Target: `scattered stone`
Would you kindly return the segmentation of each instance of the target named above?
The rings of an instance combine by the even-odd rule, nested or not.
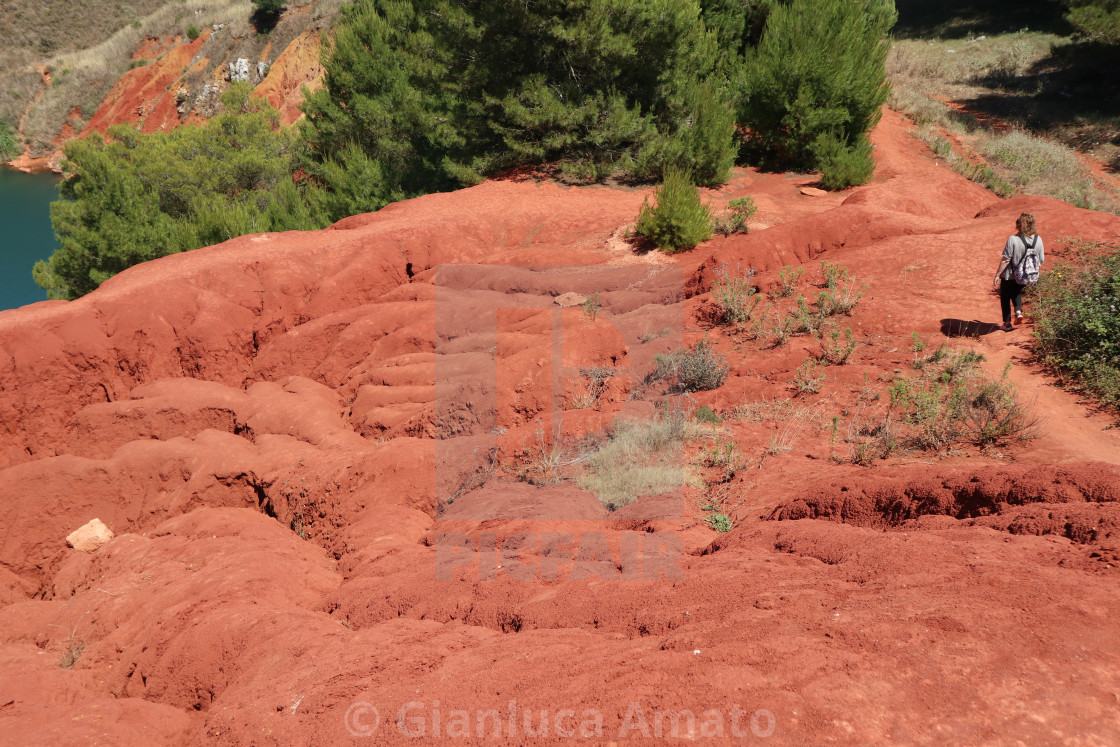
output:
[[[587,301],[587,297],[583,295],[573,292],[568,292],[556,297],[553,302],[560,307],[570,307],[579,306],[583,304]]]
[[[239,58],[234,62],[229,62],[229,81],[249,81],[249,62],[247,58]]]
[[[99,518],[95,518],[66,537],[67,544],[75,549],[84,552],[93,552],[114,538],[113,533]]]

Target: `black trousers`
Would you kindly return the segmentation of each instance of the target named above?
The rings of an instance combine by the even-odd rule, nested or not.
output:
[[[1021,297],[1023,286],[1018,283],[1013,279],[1007,280],[1001,279],[1000,284],[1000,300],[1003,322],[1006,324],[1011,322],[1011,307],[1013,303],[1016,312],[1021,312],[1022,308],[1022,297]]]

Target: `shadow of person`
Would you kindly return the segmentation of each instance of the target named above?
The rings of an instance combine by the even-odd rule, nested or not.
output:
[[[941,320],[940,325],[941,333],[948,337],[968,337],[975,338],[1001,330],[1001,325],[976,320],[968,321],[950,318]]]

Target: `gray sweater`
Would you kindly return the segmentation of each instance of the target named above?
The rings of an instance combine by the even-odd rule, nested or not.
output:
[[[1027,248],[1026,244],[1033,241],[1033,252],[1037,258],[1040,268],[1044,261],[1044,248],[1043,241],[1040,236],[1027,237],[1027,243],[1018,233],[1008,237],[1003,252],[1002,257],[1009,260],[1008,266],[999,276],[1004,280],[1011,280],[1013,276],[1013,271],[1023,259]]]

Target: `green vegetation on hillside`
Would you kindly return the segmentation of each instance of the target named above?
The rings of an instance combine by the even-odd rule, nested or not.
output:
[[[1114,407],[1120,407],[1120,246],[1113,244],[1103,245],[1074,241],[1081,257],[1073,263],[1060,264],[1044,273],[1029,293],[1037,307],[1034,332],[1043,358],[1072,377],[1102,401]]]
[[[1075,151],[1097,159],[1113,172],[1120,167],[1120,80],[1100,73],[1120,63],[1120,46],[1105,44],[1103,36],[1077,29],[1068,3],[1057,0],[1025,0],[1010,7],[972,0],[952,0],[934,5],[914,0],[899,0],[899,40],[894,43],[887,65],[892,85],[889,106],[913,119],[919,135],[946,164],[1003,197],[1021,193],[1051,196],[1081,207],[1120,212],[1120,192],[1103,179],[1096,179]],[[1110,4],[1072,2],[1080,8]]]
[[[1062,0],[1070,9],[1066,18],[1076,28],[1090,39],[1107,44],[1120,44],[1120,0]]]
[[[127,128],[113,128],[110,143],[96,139],[67,148],[69,175],[52,217],[63,248],[35,271],[36,280],[54,297],[71,298],[88,292],[109,276],[137,262],[256,231],[308,228],[409,197],[467,186],[515,166],[545,165],[566,182],[586,183],[612,179],[648,182],[679,171],[706,187],[724,182],[737,158],[772,166],[822,169],[825,186],[841,188],[870,179],[873,163],[865,132],[874,124],[886,92],[884,63],[894,11],[892,0],[358,0],[345,8],[324,58],[326,86],[305,101],[306,123],[297,131],[280,131],[267,111],[248,108],[244,99],[202,128],[184,127],[166,135],[142,136]],[[711,215],[702,216],[703,229],[673,239],[680,247],[711,235]]]
[[[310,140],[320,163],[358,158],[364,169],[380,174],[382,185],[368,195],[366,209],[375,209],[398,197],[471,185],[501,170],[527,163],[560,162],[562,174],[575,181],[595,181],[616,172],[642,179],[656,177],[667,164],[687,168],[705,185],[725,180],[736,150],[726,82],[715,75],[719,53],[715,35],[705,28],[695,0],[581,0],[569,3],[545,2],[415,0],[411,2],[359,0],[344,11],[326,67],[326,86],[306,102]],[[350,192],[351,184],[331,182],[329,172],[320,171],[336,191]]]
[[[296,130],[279,128],[277,111],[251,96],[249,84],[235,84],[222,96],[227,111],[199,127],[182,127],[167,133],[140,134],[126,124],[109,129],[110,143],[97,136],[72,142],[65,147],[67,179],[61,185],[62,200],[52,204],[52,221],[61,246],[48,261],[40,261],[34,268],[34,279],[53,298],[73,299],[94,289],[107,278],[135,264],[166,255],[221,242],[245,233],[318,228],[326,225],[321,188],[293,181],[293,153],[298,144]]]
[[[7,161],[19,156],[20,148],[12,129],[8,123],[0,120],[0,160]]]
[[[344,13],[328,58],[326,86],[305,104],[314,161],[308,167],[348,204],[371,210],[400,197],[473,184],[494,173],[522,164],[557,164],[561,177],[587,183],[611,176],[643,180],[657,178],[668,168],[685,169],[703,186],[725,180],[740,144],[735,124],[749,132],[750,156],[783,166],[816,167],[818,138],[827,133],[870,163],[870,154],[860,143],[886,95],[884,61],[888,47],[885,36],[895,18],[891,0],[803,0],[744,2],[681,0],[580,0],[568,3],[461,0],[359,0]],[[377,182],[354,182],[337,163],[354,164]]]

